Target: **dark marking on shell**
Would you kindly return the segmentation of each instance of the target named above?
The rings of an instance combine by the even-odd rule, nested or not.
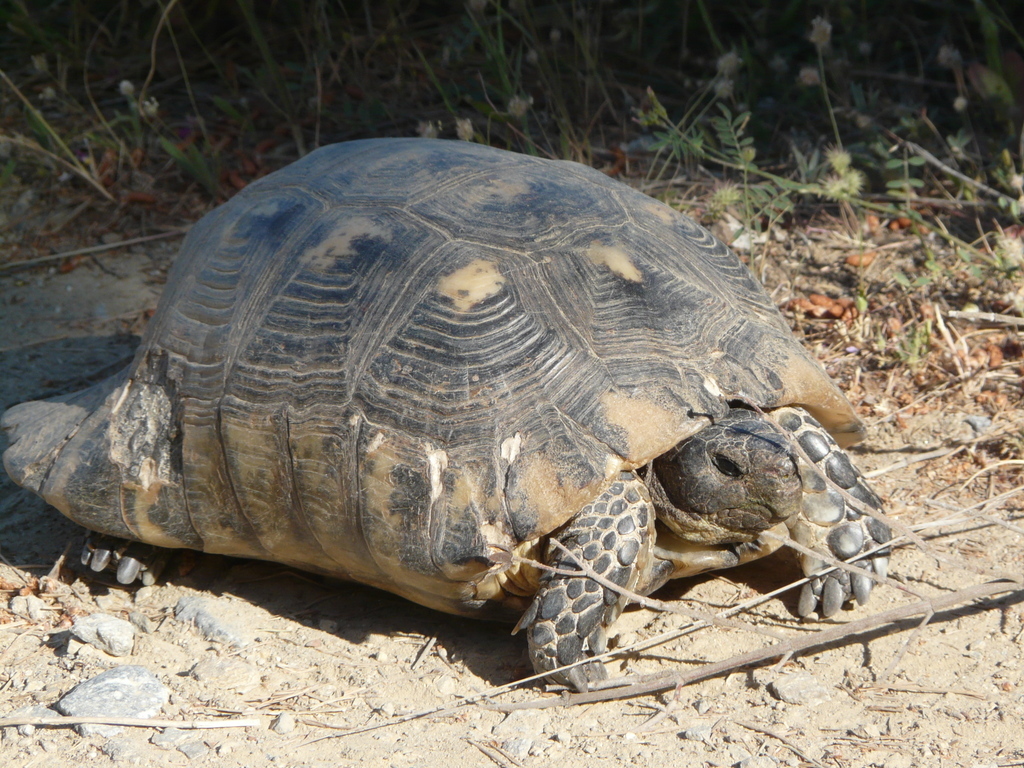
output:
[[[828,443],[823,436],[814,432],[805,432],[799,435],[798,442],[810,459],[814,462],[818,462],[827,455],[831,449]]]

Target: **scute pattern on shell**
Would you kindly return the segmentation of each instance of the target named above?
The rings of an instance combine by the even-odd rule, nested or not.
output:
[[[94,512],[66,514],[115,535],[275,560],[380,586],[436,608],[465,613],[482,610],[471,583],[486,572],[505,568],[517,544],[550,532],[574,515],[621,471],[643,465],[723,412],[728,398],[745,397],[766,408],[789,403],[807,405],[841,432],[857,423],[845,400],[795,340],[760,285],[729,250],[689,219],[590,168],[503,152],[473,144],[423,140],[366,140],[327,147],[247,188],[196,225],[188,237],[126,384],[111,384],[107,408],[125,395],[123,387],[161,387],[174,406],[168,442],[179,475],[166,485],[116,492],[121,515],[103,528]],[[103,418],[95,415],[76,438],[79,446],[102,442]]]

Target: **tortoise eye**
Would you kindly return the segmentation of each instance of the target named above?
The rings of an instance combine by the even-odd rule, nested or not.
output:
[[[742,469],[733,461],[727,457],[721,454],[714,454],[711,458],[712,462],[719,472],[729,477],[739,477],[743,475]]]

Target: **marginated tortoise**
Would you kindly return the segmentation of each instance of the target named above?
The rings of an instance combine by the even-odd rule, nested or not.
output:
[[[847,399],[793,336],[764,290],[733,253],[688,217],[590,168],[459,142],[385,138],[327,146],[251,185],[201,220],[189,233],[136,357],[127,371],[78,394],[12,407],[3,418],[13,440],[3,459],[11,477],[90,530],[136,542],[271,560],[389,590],[426,606],[461,615],[518,620],[539,673],[583,661],[554,677],[582,689],[605,672],[588,658],[607,649],[607,631],[628,600],[590,575],[645,595],[672,578],[735,565],[772,552],[784,535],[812,550],[858,561],[866,573],[885,577],[889,529],[849,500],[878,511],[882,504],[841,448],[861,436],[862,428]],[[831,615],[850,599],[866,600],[873,582],[867,575],[836,570],[804,585],[798,611]],[[122,582],[138,577],[143,559],[126,553],[117,565]],[[101,545],[85,552],[92,567],[106,567],[113,548]],[[827,564],[804,551],[801,566],[811,576]],[[524,558],[547,562],[556,572],[524,564]]]

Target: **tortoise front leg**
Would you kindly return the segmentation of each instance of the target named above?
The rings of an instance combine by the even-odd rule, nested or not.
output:
[[[664,579],[654,573],[662,566],[669,566],[653,557],[654,529],[654,509],[646,486],[632,473],[623,472],[611,486],[551,537],[566,549],[548,543],[547,564],[562,571],[576,572],[570,575],[545,571],[533,602],[520,620],[516,629],[525,628],[531,661],[538,672],[546,672],[603,652],[607,649],[607,630],[620,614],[628,601],[622,594],[600,584],[580,569],[578,562],[605,579],[632,592],[648,592],[654,582],[663,583]],[[549,676],[582,691],[592,682],[608,676],[599,662],[592,662]]]
[[[86,539],[81,555],[81,564],[100,574],[113,564],[116,570],[116,579],[120,584],[129,585],[138,579],[144,585],[153,585],[165,566],[170,554],[169,550],[97,533],[90,532]]]

